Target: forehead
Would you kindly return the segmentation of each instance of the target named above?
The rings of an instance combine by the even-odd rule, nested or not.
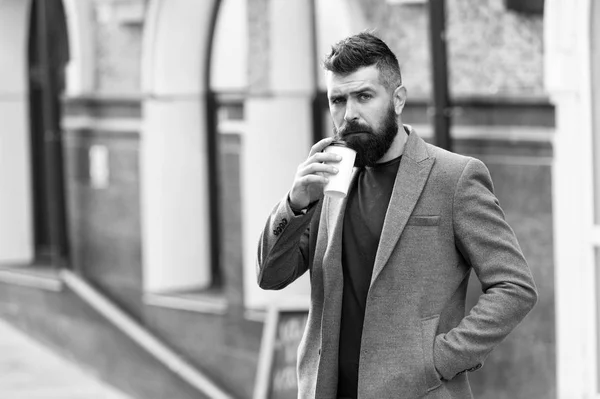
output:
[[[328,94],[341,94],[355,90],[366,88],[371,88],[376,90],[384,87],[380,81],[380,73],[376,66],[362,67],[349,74],[343,75],[334,73],[331,71],[327,71],[326,81]]]

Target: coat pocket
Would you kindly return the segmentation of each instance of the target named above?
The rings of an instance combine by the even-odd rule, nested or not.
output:
[[[440,215],[413,215],[408,219],[407,225],[414,226],[438,226],[440,222]]]
[[[439,315],[429,317],[421,320],[421,333],[422,341],[423,361],[426,385],[426,392],[429,392],[439,387],[442,383],[435,368],[433,353],[436,334],[439,321]]]

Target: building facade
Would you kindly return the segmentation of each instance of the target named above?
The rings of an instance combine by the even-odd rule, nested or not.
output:
[[[267,306],[278,301],[306,306],[309,286],[306,276],[281,292],[265,292],[257,288],[254,267],[256,243],[267,214],[289,188],[295,170],[316,138],[330,134],[323,76],[318,64],[332,42],[363,29],[374,29],[398,55],[409,96],[403,119],[429,141],[434,141],[431,125],[431,75],[426,1],[411,0],[28,0],[0,1],[0,115],[5,127],[0,132],[0,220],[0,316],[80,363],[120,389],[142,398],[252,397]],[[600,7],[591,1],[545,0],[542,13],[501,0],[447,0],[447,37],[454,151],[480,158],[490,169],[498,197],[526,255],[541,293],[537,307],[493,353],[483,368],[469,376],[476,398],[587,398],[599,396],[597,296],[599,174],[595,160],[600,152],[598,141],[599,46],[595,30],[600,20]],[[472,306],[480,293],[476,276],[472,276],[469,301]]]

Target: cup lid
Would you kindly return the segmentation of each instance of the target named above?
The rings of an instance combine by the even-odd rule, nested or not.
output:
[[[347,143],[344,141],[340,140],[336,140],[331,143],[330,146],[337,146],[348,147]]]

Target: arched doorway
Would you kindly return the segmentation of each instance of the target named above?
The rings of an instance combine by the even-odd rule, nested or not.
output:
[[[31,143],[31,163],[32,195],[34,230],[34,254],[37,262],[50,263],[57,266],[66,264],[68,255],[68,243],[66,227],[65,185],[62,148],[61,113],[61,95],[65,89],[65,71],[69,58],[68,38],[64,8],[61,0],[32,0],[30,12],[28,50],[29,120]]]
[[[60,97],[65,85],[65,68],[69,58],[69,47],[65,14],[61,0],[39,1],[8,0],[0,3],[0,44],[3,50],[0,54],[0,118],[3,122],[3,128],[0,132],[0,180],[4,188],[0,191],[0,218],[3,222],[0,226],[0,263],[11,265],[29,265],[37,261],[44,263],[64,264],[67,256],[67,241],[64,227],[65,219],[63,175],[60,139]],[[80,71],[80,63],[70,64],[72,77]],[[71,15],[70,22],[76,21],[75,15]]]

